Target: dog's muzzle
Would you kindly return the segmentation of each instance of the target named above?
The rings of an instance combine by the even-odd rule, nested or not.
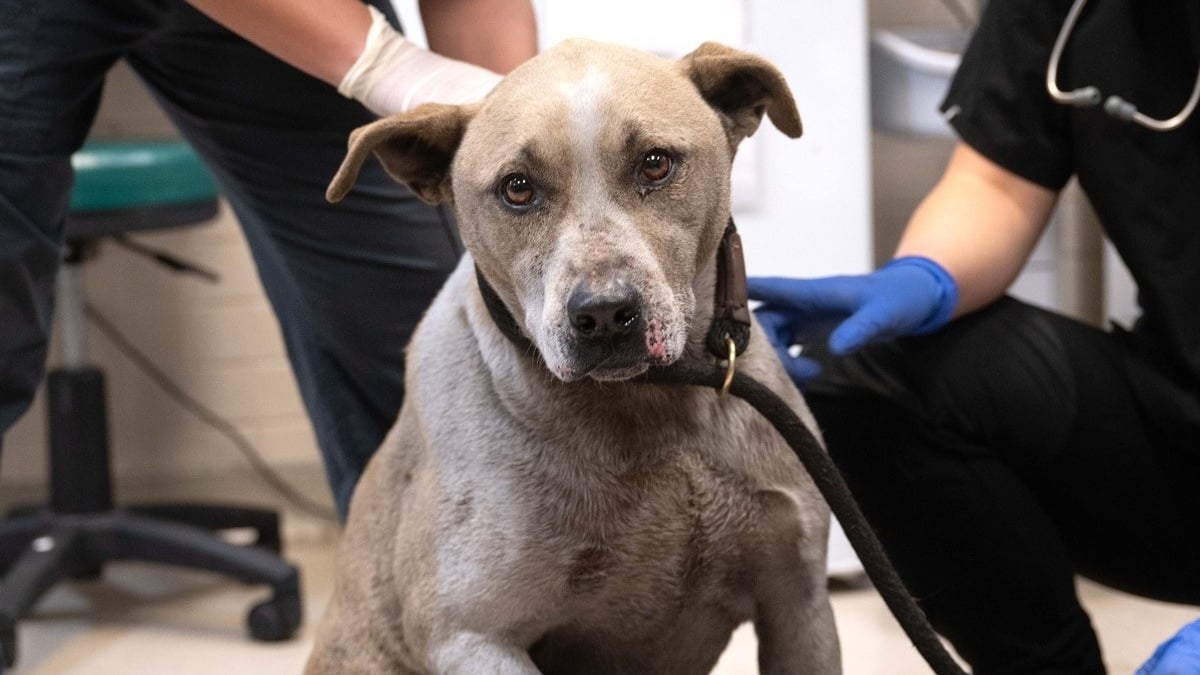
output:
[[[580,282],[567,298],[568,330],[576,362],[569,379],[574,379],[590,373],[595,377],[603,371],[603,379],[621,379],[639,374],[651,365],[667,365],[677,356],[668,350],[665,338],[668,327],[648,309],[632,285],[617,276],[613,282],[599,287]],[[749,343],[751,321],[746,293],[745,271],[740,241],[731,218],[718,248],[716,289],[713,318],[706,335],[707,350],[720,361],[728,358],[731,344],[735,354],[741,354]],[[514,316],[476,266],[478,285],[487,310],[500,331],[523,353],[533,355],[539,354],[533,343],[522,331]]]

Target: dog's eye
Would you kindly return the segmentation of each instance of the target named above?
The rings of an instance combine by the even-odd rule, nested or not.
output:
[[[664,181],[670,174],[673,167],[673,159],[665,150],[653,149],[643,155],[639,169],[640,177],[648,183],[655,184]]]
[[[525,174],[511,174],[502,180],[500,188],[500,196],[508,206],[518,207],[529,206],[534,200],[536,193],[533,182]]]

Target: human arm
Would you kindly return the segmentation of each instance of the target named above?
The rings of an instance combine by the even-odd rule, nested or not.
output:
[[[922,256],[938,262],[957,283],[959,297],[954,316],[960,316],[985,306],[1003,295],[1022,269],[1045,228],[1057,197],[1057,193],[1021,177],[992,162],[965,143],[958,143],[942,178],[914,212],[898,245],[895,257]]]
[[[200,11],[275,56],[363,102],[379,114],[398,112],[427,101],[460,102],[481,96],[498,78],[493,72],[506,72],[536,52],[536,26],[530,0],[423,0],[421,9],[432,52],[419,47],[392,31],[376,12],[372,12],[361,0],[188,0]],[[435,54],[442,49],[446,58]]]
[[[431,50],[448,57],[475,64],[499,73],[506,73],[535,54],[537,49],[536,20],[530,0],[420,0],[419,7],[427,40]]]
[[[939,328],[952,318],[977,309],[1000,297],[1019,273],[1044,228],[1055,201],[1056,192],[1030,182],[993,163],[964,143],[958,144],[942,178],[913,213],[892,262],[871,274],[810,279],[751,278],[750,297],[764,302],[756,314],[793,378],[799,381],[816,374],[814,364],[788,354],[787,347],[817,324],[838,321],[828,338],[832,353],[847,354],[877,339],[927,333]]]
[[[366,5],[360,0],[188,0],[192,5],[215,21],[266,51],[295,67],[334,86],[338,84],[362,52],[371,23],[371,18]]]

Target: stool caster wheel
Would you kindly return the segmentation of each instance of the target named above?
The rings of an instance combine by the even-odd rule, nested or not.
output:
[[[289,639],[294,635],[301,622],[302,611],[299,597],[273,597],[254,606],[247,615],[247,624],[251,637],[255,640],[263,642],[275,642]]]
[[[16,639],[14,622],[10,619],[6,617],[0,617],[0,673],[14,665],[16,660]]]

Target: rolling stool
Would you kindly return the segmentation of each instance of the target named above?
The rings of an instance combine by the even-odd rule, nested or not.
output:
[[[0,585],[0,671],[15,662],[15,623],[56,583],[64,578],[96,578],[109,560],[135,560],[182,566],[220,573],[246,583],[270,585],[273,596],[251,608],[246,620],[250,635],[261,642],[289,639],[300,625],[301,613],[299,570],[282,559],[278,516],[274,511],[225,505],[177,504],[114,507],[110,474],[104,374],[87,361],[81,268],[103,237],[121,239],[126,231],[194,225],[211,219],[217,212],[217,190],[210,174],[185,142],[93,142],[72,157],[77,177],[66,228],[64,262],[57,279],[56,319],[61,327],[62,365],[48,374],[49,505],[15,510],[0,526],[0,569],[8,569]],[[254,542],[242,547],[219,538],[219,531],[248,528],[257,534]],[[167,256],[155,255],[158,260],[178,269],[182,266]]]

